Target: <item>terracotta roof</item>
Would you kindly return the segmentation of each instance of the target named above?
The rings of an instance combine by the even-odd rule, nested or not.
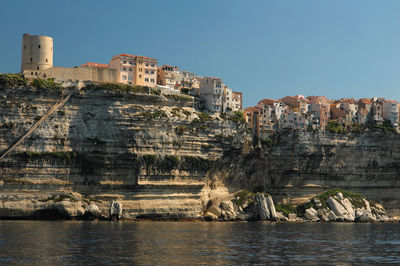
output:
[[[275,102],[281,102],[281,100],[265,99],[264,99],[260,101],[259,100],[258,104],[271,105],[271,106],[274,105]]]
[[[90,67],[106,68],[110,67],[109,66],[108,64],[97,63],[91,62],[87,62],[87,63],[80,65],[83,67],[87,66]]]
[[[244,110],[248,112],[254,111],[258,111],[263,110],[261,108],[257,107],[249,107]]]
[[[134,59],[138,58],[150,60],[154,60],[157,61],[157,59],[143,56],[135,55],[123,54],[119,54],[115,56],[112,58],[117,58],[123,56],[123,57],[127,57],[136,58]]]
[[[357,101],[360,103],[372,103],[372,99],[368,98],[361,98]]]
[[[398,102],[393,100],[386,100],[386,102],[393,103],[397,103],[398,105]]]

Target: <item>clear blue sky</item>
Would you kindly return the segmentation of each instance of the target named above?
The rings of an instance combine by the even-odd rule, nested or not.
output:
[[[375,1],[365,0],[306,1],[294,0],[259,1],[191,0],[146,1],[66,0],[27,1],[11,0],[0,0],[0,30],[1,36],[0,49],[0,72],[19,72],[20,67],[22,34],[26,33],[52,36],[54,40],[54,66],[75,66],[89,61],[107,63],[114,54],[125,53],[136,54],[157,58],[160,64],[168,64],[192,71],[201,76],[218,76],[232,89],[244,92],[244,107],[252,106],[264,98],[279,98],[289,95],[325,95],[329,98],[378,96],[400,101],[400,0]]]

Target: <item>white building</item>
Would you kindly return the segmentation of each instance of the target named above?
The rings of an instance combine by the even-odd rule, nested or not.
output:
[[[383,104],[383,119],[391,121],[392,126],[397,127],[399,124],[399,103],[395,101],[386,100]]]
[[[224,92],[222,80],[220,78],[210,77],[205,77],[200,80],[200,96],[205,102],[205,106],[208,111],[215,112],[219,112],[223,111],[223,102]]]

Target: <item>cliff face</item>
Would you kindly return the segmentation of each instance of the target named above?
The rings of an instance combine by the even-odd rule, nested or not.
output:
[[[325,190],[336,187],[362,194],[368,199],[382,203],[391,215],[399,215],[400,203],[400,136],[376,132],[341,135],[324,132],[303,132],[293,131],[283,132],[263,144],[249,142],[246,126],[240,126],[229,119],[201,114],[193,109],[193,102],[181,97],[169,97],[98,88],[55,90],[37,89],[27,86],[15,88],[1,88],[0,104],[0,150],[4,151],[17,140],[57,102],[67,95],[72,95],[68,101],[33,132],[23,143],[0,162],[0,217],[40,216],[50,210],[74,216],[81,214],[92,203],[97,204],[102,215],[107,216],[111,200],[117,200],[123,205],[123,218],[157,217],[166,218],[201,218],[209,199],[225,200],[233,198],[228,194],[243,189],[271,193],[276,203],[300,203]]]
[[[126,213],[133,217],[150,215],[165,215],[188,217],[199,217],[202,208],[200,195],[206,173],[215,161],[223,155],[223,151],[232,145],[239,126],[226,118],[202,116],[192,108],[193,102],[181,97],[170,97],[113,91],[105,89],[59,90],[47,90],[28,87],[2,89],[0,104],[0,150],[5,150],[29,129],[46,111],[66,94],[73,94],[68,102],[42,124],[13,152],[2,161],[0,175],[3,204],[24,199],[43,202],[54,192],[78,192],[95,200],[106,209],[110,199],[118,199],[124,202]],[[3,208],[2,216],[14,216],[9,208]],[[187,209],[186,213],[180,213],[180,208]]]
[[[336,187],[362,194],[369,199],[382,203],[392,215],[400,215],[400,135],[375,132],[367,132],[360,134],[349,134],[341,135],[325,132],[287,131],[275,136],[266,143],[256,145],[253,149],[246,152],[239,150],[232,151],[229,156],[223,158],[222,163],[209,173],[210,187],[227,187],[233,191],[239,188],[246,188],[252,191],[267,191],[272,193],[276,202],[298,204],[327,189]]]

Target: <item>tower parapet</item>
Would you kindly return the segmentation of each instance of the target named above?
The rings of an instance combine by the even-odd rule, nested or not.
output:
[[[47,69],[53,67],[53,40],[51,37],[40,35],[36,35],[24,34],[22,44],[22,53],[21,74],[25,70],[42,70]]]

